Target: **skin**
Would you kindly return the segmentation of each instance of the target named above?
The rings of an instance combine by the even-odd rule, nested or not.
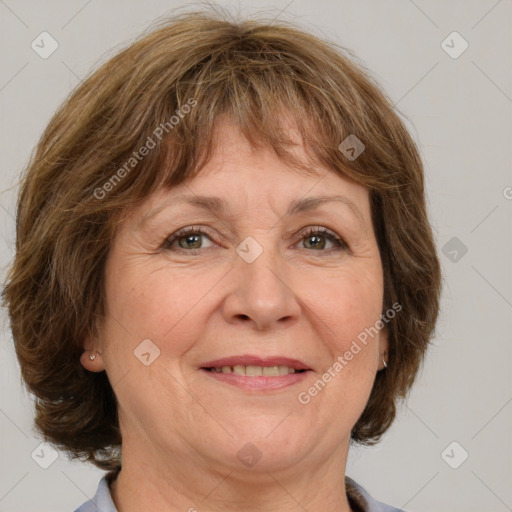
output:
[[[105,271],[107,312],[98,339],[86,339],[81,362],[90,372],[106,371],[117,397],[123,444],[123,468],[112,487],[112,495],[119,512],[151,510],[182,511],[350,511],[343,481],[351,430],[366,405],[377,371],[382,369],[387,346],[387,332],[383,329],[365,345],[308,404],[299,403],[298,394],[308,390],[366,328],[375,325],[382,312],[383,284],[382,266],[371,218],[368,190],[318,165],[309,175],[288,167],[269,149],[253,150],[229,120],[219,125],[219,145],[210,161],[193,180],[170,190],[159,190],[124,218],[110,251]],[[198,368],[206,361],[240,354],[281,355],[301,360],[313,369],[303,382],[275,391],[247,391],[218,381]],[[348,197],[360,212],[360,217],[342,201],[327,202],[314,210],[292,215],[284,214],[292,201],[306,197],[339,194]],[[177,205],[173,198],[181,194],[218,196],[229,202],[228,212],[215,214],[189,205]],[[235,249],[250,235],[264,251],[250,264],[237,254]],[[161,248],[169,236],[186,226],[204,227],[209,233],[191,241],[186,235],[166,248]],[[133,353],[144,339],[150,339],[161,352],[147,367]],[[342,247],[321,233],[316,240],[300,232],[309,226],[330,228],[349,246]],[[239,450],[250,442],[262,456],[251,468],[236,457]],[[163,210],[140,225],[142,217],[164,204]],[[303,146],[297,138],[296,152],[304,158]],[[101,351],[93,361],[88,355]]]

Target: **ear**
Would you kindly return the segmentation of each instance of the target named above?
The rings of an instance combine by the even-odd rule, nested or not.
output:
[[[379,345],[378,349],[379,357],[378,366],[378,370],[381,370],[385,368],[384,361],[388,364],[389,342],[389,332],[387,324],[381,330],[379,334]]]
[[[83,367],[87,370],[93,372],[100,372],[105,370],[104,362],[102,356],[102,351],[98,342],[90,333],[85,338],[83,345],[84,350],[80,357],[80,361]]]

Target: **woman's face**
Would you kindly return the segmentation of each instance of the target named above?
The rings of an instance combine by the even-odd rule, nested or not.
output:
[[[208,164],[191,182],[153,194],[124,220],[109,253],[105,274],[107,311],[100,340],[86,340],[85,349],[101,349],[102,356],[91,362],[85,352],[81,363],[93,372],[105,369],[118,400],[124,452],[145,461],[166,460],[175,465],[184,457],[206,467],[270,471],[345,459],[351,431],[366,404],[387,343],[385,329],[361,342],[361,333],[374,326],[382,314],[383,280],[381,261],[371,219],[368,190],[320,167],[308,175],[290,169],[270,150],[253,150],[230,123],[219,125],[221,144]],[[338,196],[337,200],[311,200]],[[296,154],[305,156],[299,144]],[[177,235],[184,227],[192,230]]]

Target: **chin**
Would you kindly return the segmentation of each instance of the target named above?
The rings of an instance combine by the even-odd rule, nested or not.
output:
[[[233,436],[225,446],[224,453],[219,453],[220,460],[229,461],[229,466],[238,471],[245,469],[252,472],[269,472],[285,470],[299,463],[314,446],[309,447],[307,441],[307,432],[289,428],[291,425],[283,425],[286,415],[282,415],[278,422],[273,416],[262,422],[260,417],[248,424],[240,426]]]

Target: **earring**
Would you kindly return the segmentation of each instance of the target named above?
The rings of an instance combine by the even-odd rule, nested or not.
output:
[[[96,357],[96,355],[91,354],[90,356],[89,354],[89,359],[92,361],[94,361]],[[101,355],[101,352],[97,351],[96,352],[97,355]]]
[[[388,365],[386,361],[384,355],[383,358],[383,363],[384,369],[387,368]]]

